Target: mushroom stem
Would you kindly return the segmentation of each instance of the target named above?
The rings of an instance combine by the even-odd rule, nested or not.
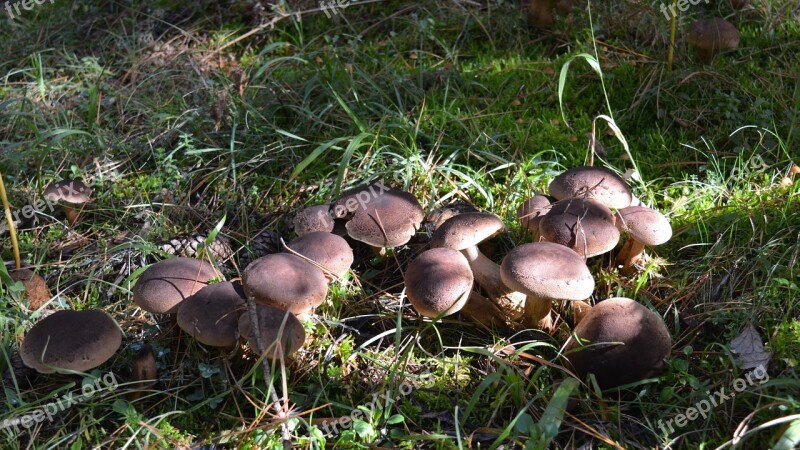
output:
[[[494,303],[477,292],[471,291],[468,300],[460,312],[467,319],[489,329],[507,326],[506,321],[507,320],[504,314]]]
[[[573,311],[573,326],[577,326],[589,312],[592,307],[587,302],[583,301],[572,301],[571,303]]]
[[[78,220],[79,216],[79,211],[70,206],[65,205],[63,208],[67,221],[70,227],[74,226]]]
[[[716,52],[711,49],[707,49],[697,48],[696,53],[697,51],[697,58],[700,63],[704,65],[710,64],[716,55]]]
[[[529,295],[526,299],[523,322],[525,326],[532,327],[536,327],[548,331],[552,330],[552,319],[550,315],[552,300],[550,299]]]
[[[636,239],[630,237],[623,246],[617,258],[622,260],[622,265],[621,272],[626,275],[632,273],[633,263],[642,255],[644,248],[644,244]]]
[[[525,296],[506,287],[501,279],[500,270],[500,266],[481,253],[477,246],[472,246],[461,251],[467,259],[472,270],[475,282],[485,290],[489,297],[505,315],[506,320],[510,321],[519,317],[525,301]]]

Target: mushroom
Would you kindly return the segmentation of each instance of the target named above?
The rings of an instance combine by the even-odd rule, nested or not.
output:
[[[306,208],[298,212],[293,219],[294,228],[295,232],[299,237],[313,232],[319,231],[332,232],[334,228],[334,222],[330,214],[331,205],[319,205]]]
[[[553,10],[556,6],[557,0],[528,0],[527,11],[528,20],[531,25],[538,28],[549,28],[554,20],[553,15]],[[566,5],[561,5],[559,8],[559,13],[563,12]]]
[[[141,397],[142,390],[155,385],[158,378],[157,363],[152,347],[148,344],[144,344],[136,353],[131,363],[131,369],[130,386],[132,390],[128,395],[128,399],[132,401]]]
[[[118,324],[105,312],[98,310],[86,310],[82,311],[62,310],[49,315],[33,326],[24,338],[20,348],[20,355],[25,365],[45,374],[55,372],[64,373],[88,371],[102,364],[114,355],[121,344],[122,335]]]
[[[245,295],[241,283],[221,282],[206,286],[180,304],[177,314],[177,323],[180,328],[199,342],[203,344],[215,347],[234,347],[238,339],[238,324],[239,316],[246,311]]]
[[[475,282],[482,287],[509,319],[513,319],[519,317],[522,310],[524,300],[521,294],[516,293],[504,284],[501,279],[499,266],[484,255],[478,248],[478,244],[497,235],[506,228],[499,217],[488,213],[462,213],[451,218],[439,227],[432,235],[430,243],[431,248],[444,247],[460,251],[466,258],[473,273]]]
[[[158,262],[151,265],[141,274],[132,291],[134,302],[143,310],[157,314],[172,314],[176,313],[181,302],[197,292],[208,284],[210,280],[222,277],[212,265],[203,260],[181,257],[177,257]]]
[[[61,204],[69,225],[72,226],[77,222],[80,214],[79,209],[86,203],[91,202],[91,189],[82,182],[78,180],[67,179],[58,182],[52,183],[46,188],[43,194],[49,202]]]
[[[539,220],[539,234],[541,240],[566,246],[585,258],[596,256],[610,251],[616,246],[619,240],[620,233],[615,224],[615,219],[613,213],[601,203],[591,198],[572,198],[557,202],[551,206],[550,211]]]
[[[459,202],[443,206],[435,209],[426,214],[423,222],[425,230],[430,233],[432,233],[453,216],[468,212],[477,212],[479,211],[471,204]]]
[[[287,310],[301,317],[305,316],[326,299],[328,287],[326,277],[321,270],[307,261],[295,255],[287,253],[279,253],[267,255],[256,260],[247,267],[243,274],[243,283],[245,292],[248,297],[253,297],[256,302],[273,306],[283,310]]]
[[[257,320],[264,350],[264,357],[271,360],[277,360],[291,355],[303,345],[306,337],[302,324],[292,313],[269,305],[258,305],[256,308]],[[239,334],[249,342],[250,348],[257,351],[258,345],[256,345],[251,324],[250,314],[243,314],[239,317],[238,326]]]
[[[607,389],[630,383],[656,375],[664,368],[664,361],[669,355],[671,348],[671,337],[662,318],[642,305],[628,298],[613,298],[597,303],[574,330],[575,337],[567,345],[565,350],[568,359],[578,376],[584,379],[588,373],[593,373],[600,389]]]
[[[10,271],[9,274],[12,280],[22,282],[25,291],[24,295],[28,303],[29,310],[37,310],[49,300],[52,298],[52,294],[44,279],[39,275],[29,269],[23,268]]]
[[[695,21],[691,26],[689,31],[688,40],[689,44],[695,47],[698,61],[702,64],[708,64],[712,62],[716,55],[722,52],[734,50],[738,47],[740,39],[739,33],[734,25],[724,19],[718,18],[704,19]]]
[[[617,209],[630,206],[632,199],[632,194],[630,188],[622,178],[610,170],[602,167],[582,166],[569,169],[555,177],[549,186],[549,193],[558,200],[563,200],[576,197],[583,198],[593,198],[607,207]]]
[[[584,261],[577,253],[562,245],[545,242],[521,244],[509,252],[502,263],[501,272],[502,281],[510,288],[527,295],[524,314],[524,325],[531,327],[537,326],[548,331],[552,328],[552,321],[549,315],[553,300],[583,300],[590,296],[594,288],[594,280]]]
[[[553,197],[542,194],[537,194],[532,197],[524,201],[518,208],[516,214],[521,226],[526,229],[531,233],[533,241],[539,240],[539,224],[544,215],[548,213],[552,204],[557,200]]]
[[[287,245],[288,249],[318,264],[324,268],[326,278],[331,281],[335,278],[341,278],[350,268],[354,260],[353,252],[345,239],[337,235],[328,232],[320,231],[316,231],[301,236],[293,240]]]
[[[354,239],[365,243],[377,249],[393,248],[407,243],[416,232],[424,217],[424,211],[415,197],[409,193],[396,188],[388,187],[380,183],[353,188],[346,192],[333,205],[332,209],[334,218],[349,219],[345,226],[350,237]]]
[[[456,250],[448,248],[434,248],[423,252],[409,263],[404,277],[408,299],[421,316],[433,318],[445,316],[458,312],[465,304],[469,298],[473,282],[473,274],[466,258]]]
[[[617,256],[618,260],[622,261],[622,273],[631,272],[634,262],[642,255],[645,245],[650,246],[660,245],[668,241],[672,235],[672,229],[668,219],[658,211],[644,206],[632,206],[620,209],[617,213],[616,225],[620,231],[628,233],[628,238]]]

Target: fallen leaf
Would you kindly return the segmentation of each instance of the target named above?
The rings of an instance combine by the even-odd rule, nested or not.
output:
[[[737,361],[741,370],[746,370],[762,366],[766,369],[771,357],[771,352],[764,350],[761,337],[753,325],[749,321],[743,331],[731,341],[730,348],[738,357]]]

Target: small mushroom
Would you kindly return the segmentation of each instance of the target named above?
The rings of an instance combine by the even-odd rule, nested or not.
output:
[[[510,320],[520,316],[523,308],[524,299],[522,295],[515,292],[504,284],[500,275],[500,266],[485,256],[478,248],[478,244],[497,235],[506,228],[499,217],[488,213],[462,213],[451,218],[439,227],[432,235],[430,243],[431,248],[444,247],[460,251],[466,258],[473,273],[475,282],[485,290],[489,296],[498,306]]]
[[[207,285],[211,279],[222,277],[211,264],[203,260],[181,257],[177,257],[158,262],[153,264],[142,273],[132,291],[134,302],[143,310],[157,314],[173,314],[177,312],[180,303]]]
[[[426,317],[434,318],[453,314],[461,310],[469,298],[473,282],[473,275],[467,260],[460,252],[449,248],[433,248],[422,253],[409,263],[405,275],[406,293],[410,302],[418,313]]]
[[[632,206],[620,209],[617,214],[616,226],[623,232],[627,232],[628,238],[617,256],[617,260],[622,261],[622,273],[630,273],[635,262],[642,254],[645,246],[651,246],[660,245],[668,241],[672,235],[672,230],[669,220],[661,213],[653,209],[642,206]]]
[[[325,276],[330,282],[335,278],[341,278],[350,268],[354,260],[353,251],[344,238],[329,232],[319,231],[315,231],[301,236],[293,240],[287,245],[288,249],[318,264],[326,269]]]
[[[691,26],[689,31],[688,40],[689,44],[695,47],[698,61],[702,64],[710,64],[718,53],[734,50],[738,47],[740,39],[738,31],[734,25],[724,19],[718,18],[704,19],[695,21]]]
[[[555,177],[549,186],[549,193],[558,200],[564,200],[570,198],[591,198],[601,203],[607,207],[617,209],[630,206],[632,199],[632,194],[630,188],[622,178],[610,170],[602,167],[582,166],[569,169]]]
[[[52,183],[46,188],[43,194],[49,202],[61,204],[69,225],[72,226],[77,222],[80,214],[80,208],[85,204],[91,201],[91,188],[78,180],[67,179],[58,182]]]
[[[352,189],[346,192],[333,205],[332,209],[334,218],[348,219],[345,226],[350,237],[378,249],[393,248],[406,244],[419,228],[424,217],[424,211],[415,197],[411,194],[396,188],[386,186],[381,183],[377,183]]]
[[[241,284],[229,282],[221,282],[206,286],[180,304],[177,314],[177,323],[180,328],[199,342],[203,344],[215,347],[229,348],[236,345],[238,338],[238,326],[239,316],[246,311],[245,294]]]
[[[332,232],[334,228],[334,221],[330,214],[330,210],[331,206],[326,204],[308,207],[298,212],[293,219],[294,228],[295,232],[299,237],[316,231]]]
[[[21,268],[10,271],[9,274],[12,280],[22,282],[23,286],[25,290],[24,295],[28,303],[29,310],[37,310],[49,300],[53,297],[51,292],[45,281],[42,277],[31,270],[25,268]]]
[[[323,303],[327,295],[328,288],[325,276],[321,270],[304,259],[289,253],[280,253],[267,255],[256,260],[247,267],[243,274],[243,282],[245,293],[259,303],[270,305],[302,317],[308,314],[316,307]]]
[[[524,201],[517,209],[517,218],[521,226],[526,229],[531,233],[533,241],[539,240],[539,225],[541,220],[549,211],[552,204],[556,202],[556,198],[542,194],[537,194],[532,197]]]
[[[524,316],[524,325],[531,327],[537,327],[547,330],[553,328],[550,313],[553,300],[583,300],[589,297],[594,289],[594,280],[583,259],[577,253],[562,245],[545,242],[521,244],[509,252],[503,261],[501,267],[501,276],[504,283],[510,288],[527,295]]]
[[[34,369],[41,373],[69,373],[73,371],[85,372],[99,366],[113,356],[121,344],[122,335],[119,327],[112,317],[100,310],[86,310],[82,311],[62,310],[49,315],[32,327],[25,337],[20,347],[20,355],[25,365]]]
[[[565,351],[568,359],[578,375],[584,379],[588,373],[593,373],[601,389],[607,389],[630,383],[656,375],[663,369],[665,360],[669,355],[671,348],[671,339],[668,329],[660,316],[635,301],[625,298],[611,298],[598,303],[591,309],[574,331],[575,338],[568,343]]]
[[[539,28],[549,28],[552,24],[554,19],[553,15],[553,11],[556,7],[557,0],[528,0],[527,9],[527,14],[528,22],[533,26]],[[565,5],[559,6],[559,13],[563,12]]]
[[[479,212],[472,204],[458,202],[443,206],[435,209],[426,214],[423,223],[427,232],[432,233],[453,216],[468,212]]]
[[[263,345],[265,358],[272,360],[279,360],[292,354],[302,347],[306,338],[305,332],[301,323],[292,313],[269,305],[258,305],[256,308],[257,320]],[[249,314],[245,313],[239,317],[238,327],[240,336],[247,340],[251,348],[257,352],[258,345],[256,345]]]
[[[620,233],[615,224],[615,218],[612,212],[601,203],[591,198],[572,198],[557,202],[551,206],[550,210],[539,222],[539,229],[540,239],[545,241],[564,245],[586,258],[603,254],[612,250],[618,244]]]

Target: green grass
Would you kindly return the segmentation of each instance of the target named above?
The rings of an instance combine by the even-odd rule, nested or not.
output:
[[[591,5],[592,29],[585,1],[547,32],[529,29],[516,3],[494,0],[478,2],[386,2],[347,7],[330,20],[320,13],[285,18],[245,39],[236,39],[274,16],[268,5],[263,17],[251,9],[253,2],[77,2],[39,5],[14,25],[0,19],[0,166],[15,210],[36,200],[47,183],[66,176],[94,180],[96,199],[81,226],[67,231],[56,211],[19,230],[23,257],[44,275],[56,297],[47,308],[103,308],[115,317],[126,333],[121,351],[93,375],[116,374],[120,387],[94,396],[27,431],[0,430],[5,448],[172,448],[214,443],[230,448],[278,447],[284,432],[300,447],[491,448],[574,448],[591,441],[600,448],[715,448],[731,440],[739,427],[754,430],[739,442],[743,449],[774,446],[800,408],[797,352],[800,347],[798,269],[800,226],[799,183],[780,183],[800,157],[796,149],[800,138],[800,4],[793,0],[759,1],[749,10],[732,14],[725,3],[692,6],[680,19],[674,71],[665,70],[669,25],[654,2],[625,1]],[[450,318],[434,325],[413,315],[402,292],[402,268],[422,247],[411,245],[382,260],[362,251],[354,275],[331,291],[330,299],[306,325],[311,341],[275,375],[277,392],[292,407],[290,417],[275,417],[262,373],[251,354],[210,351],[169,329],[168,323],[134,308],[129,290],[142,263],[161,258],[156,246],[175,236],[212,230],[225,217],[225,233],[238,240],[267,227],[290,239],[291,212],[305,206],[329,201],[344,189],[366,181],[384,179],[412,191],[426,209],[463,200],[502,216],[509,228],[496,257],[526,238],[514,219],[516,207],[534,191],[544,191],[557,172],[587,161],[587,134],[598,115],[611,115],[630,147],[630,156],[602,120],[597,121],[597,139],[604,145],[603,163],[622,172],[636,165],[641,180],[634,193],[669,216],[676,234],[645,271],[630,278],[590,260],[598,282],[593,300],[622,295],[635,298],[663,315],[674,341],[669,367],[658,379],[602,396],[588,385],[570,386],[559,351],[571,331],[565,324],[552,337],[530,331],[502,336]],[[741,376],[728,345],[748,322],[754,324],[772,355],[768,379],[667,436],[657,427]],[[741,49],[698,68],[681,34],[693,18],[723,14],[739,25]],[[4,377],[0,419],[19,417],[81,387],[81,377],[42,375],[31,386],[23,379]],[[5,373],[24,334],[41,316],[25,309],[16,287],[4,285],[0,304],[1,368]],[[133,354],[146,342],[156,350],[160,381],[134,398],[135,386],[127,383]],[[323,437],[320,421],[348,415],[361,406],[361,420],[337,436]],[[560,422],[557,411],[571,395],[573,406]],[[601,78],[579,54],[597,57]],[[559,74],[568,60],[563,96],[559,98]],[[3,259],[11,260],[8,235],[2,235]],[[202,194],[198,204],[188,203],[194,191]]]

